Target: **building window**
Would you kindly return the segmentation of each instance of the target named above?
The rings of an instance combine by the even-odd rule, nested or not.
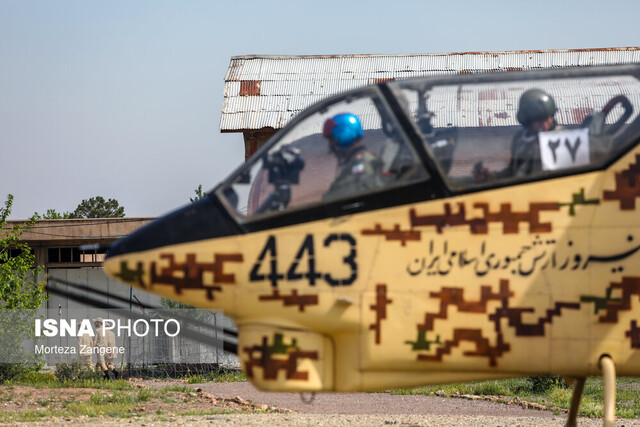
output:
[[[9,248],[8,250],[7,248],[7,255],[8,255],[5,261],[0,261],[2,262],[6,262],[6,260],[22,255],[22,249],[13,248]],[[32,256],[35,256],[35,252],[33,248],[29,248],[29,251]]]
[[[58,263],[66,264],[71,263],[99,263],[105,260],[106,249],[98,249],[82,250],[77,247],[57,247],[53,248],[48,248],[47,253],[47,261],[49,264]]]

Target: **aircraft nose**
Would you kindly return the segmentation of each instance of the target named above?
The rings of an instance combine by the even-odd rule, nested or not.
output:
[[[238,225],[229,215],[214,194],[210,194],[202,199],[157,219],[126,237],[119,240],[111,246],[106,255],[106,259],[124,254],[144,251],[165,246],[239,234],[242,232]]]

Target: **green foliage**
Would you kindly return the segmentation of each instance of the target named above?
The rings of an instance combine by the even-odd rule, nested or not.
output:
[[[162,390],[166,392],[171,391],[189,393],[193,392],[194,389],[192,387],[181,385],[171,385],[164,387]]]
[[[14,380],[21,381],[24,377],[29,378],[41,369],[41,365],[23,362],[19,362],[17,363],[0,363],[0,381],[3,382]],[[22,355],[11,355],[11,358],[15,359],[20,357]]]
[[[191,198],[190,199],[191,202],[194,203],[203,198],[206,197],[206,192],[203,192],[202,187],[202,185],[199,185],[195,190],[195,197]]]
[[[43,214],[34,213],[35,219],[70,219],[93,218],[113,218],[125,216],[124,207],[119,206],[118,200],[112,199],[105,200],[102,196],[98,196],[83,200],[76,208],[74,212],[64,212],[60,213],[53,209],[49,209]]]
[[[173,385],[163,388],[136,386],[121,380],[111,381],[81,381],[73,382],[66,380],[62,383],[49,375],[46,380],[53,381],[50,388],[58,388],[63,383],[68,388],[95,388],[99,390],[88,390],[84,393],[72,392],[51,392],[41,391],[33,401],[41,406],[34,410],[28,409],[23,411],[7,410],[0,410],[0,424],[33,421],[40,421],[44,418],[58,417],[63,418],[87,417],[114,418],[135,418],[139,420],[157,421],[159,419],[149,417],[171,413],[173,422],[175,416],[183,415],[181,408],[194,407],[198,409],[186,409],[184,414],[203,415],[222,413],[237,413],[258,412],[253,408],[231,409],[220,409],[215,405],[208,409],[201,409],[203,405],[203,398],[199,397],[194,388],[181,385]],[[13,394],[14,387],[27,386],[32,384],[5,383],[0,392],[0,401],[18,401]],[[125,386],[119,388],[113,387],[114,383]],[[92,382],[97,387],[90,387]],[[83,395],[89,398],[78,398]],[[91,422],[84,419],[84,423]]]
[[[35,216],[39,219],[44,219],[48,220],[55,219],[67,219],[72,218],[73,213],[69,212],[65,212],[59,213],[54,209],[49,209],[43,214],[37,214],[36,212]]]
[[[246,377],[242,371],[234,369],[221,369],[216,372],[213,372],[207,375],[207,380],[211,382],[219,383],[226,382],[242,382],[247,381]]]
[[[102,196],[97,196],[82,201],[75,210],[68,218],[120,218],[125,216],[124,207],[120,206],[117,200],[111,199],[105,200]]]
[[[510,384],[508,384],[503,381],[486,381],[481,383],[480,383],[473,386],[471,394],[478,395],[507,395],[511,393],[511,389]]]
[[[55,377],[60,381],[96,380],[102,377],[102,372],[92,371],[88,369],[79,361],[74,361],[69,363],[61,362],[56,365],[55,372]]]
[[[161,298],[160,303],[162,307],[169,309],[175,310],[180,309],[195,309],[197,308],[193,306],[182,302],[176,301],[162,297]]]
[[[46,300],[46,293],[44,289],[44,282],[38,282],[36,278],[43,270],[43,266],[35,267],[35,257],[27,244],[21,241],[21,236],[34,225],[37,217],[33,216],[23,226],[17,225],[10,228],[6,227],[7,219],[11,213],[13,196],[9,194],[5,203],[5,207],[0,210],[0,309],[38,309]]]
[[[182,302],[176,301],[162,297],[160,303],[161,306],[170,310],[180,310],[178,314],[184,318],[183,321],[193,320],[210,324],[213,328],[215,315],[211,312]]]
[[[556,376],[536,376],[532,377],[528,377],[527,380],[531,385],[531,392],[538,394],[549,392],[552,388],[557,387],[564,388],[568,388],[568,386],[562,377]]]
[[[500,380],[471,383],[465,383],[427,386],[413,389],[390,390],[390,394],[411,395],[428,395],[435,394],[452,397],[458,397],[462,395],[478,395],[491,396],[502,402],[512,402],[516,397],[525,402],[537,403],[549,408],[558,408],[569,409],[573,388],[566,383],[561,377],[544,377],[514,378]],[[617,377],[616,382],[616,415],[625,418],[640,418],[640,399],[638,399],[638,390],[640,386],[637,378]],[[603,381],[601,377],[592,377],[587,379],[579,410],[579,416],[596,417],[602,417],[603,395]]]
[[[12,384],[31,385],[38,387],[47,386],[56,381],[55,376],[51,371],[43,372],[39,366],[35,366],[31,369],[23,372],[17,375],[10,381]]]
[[[28,310],[35,310],[42,306],[47,297],[44,287],[44,282],[36,280],[44,267],[35,265],[35,257],[28,245],[20,240],[22,236],[36,221],[35,215],[26,221],[24,225],[17,224],[12,227],[7,227],[7,219],[11,213],[13,201],[13,196],[9,194],[3,208],[0,209],[0,308],[3,312],[0,318],[0,329],[3,333],[3,342],[0,348],[0,361],[13,363],[0,363],[0,381],[4,381],[22,373],[39,368],[34,359],[28,357],[22,349],[22,342],[31,336]]]
[[[3,385],[10,387],[14,385],[29,386],[41,389],[44,388],[85,388],[109,390],[134,390],[134,386],[130,382],[123,380],[117,380],[105,381],[100,372],[93,372],[86,370],[74,380],[73,369],[66,366],[62,368],[58,365],[55,373],[47,372],[31,372],[21,373],[8,380],[3,381]],[[69,369],[64,374],[60,369]],[[58,375],[65,378],[59,378]],[[70,376],[67,372],[71,372]]]
[[[196,374],[195,375],[191,375],[186,377],[188,385],[189,384],[197,384],[206,382],[205,378],[202,375]]]
[[[219,369],[216,371],[214,371],[207,374],[194,374],[185,376],[184,379],[186,379],[188,384],[196,384],[210,382],[218,383],[229,382],[242,382],[246,381],[246,376],[240,370],[232,369]]]
[[[126,391],[116,390],[110,395],[106,394],[101,391],[95,392],[91,395],[89,400],[92,404],[97,405],[102,405],[111,403],[120,404],[132,404],[138,402],[138,396],[135,394],[127,393]],[[148,400],[148,396],[145,400]]]

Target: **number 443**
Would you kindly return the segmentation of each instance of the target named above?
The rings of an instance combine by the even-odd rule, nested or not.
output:
[[[327,236],[322,243],[323,248],[330,252],[327,256],[338,256],[341,261],[340,271],[344,271],[343,263],[349,270],[349,275],[345,277],[334,277],[331,271],[321,272],[316,269],[316,252],[314,236],[310,233],[305,236],[294,258],[288,265],[287,271],[279,270],[279,266],[277,238],[273,235],[268,236],[265,244],[251,270],[249,280],[253,282],[269,281],[272,287],[277,287],[280,280],[293,281],[307,280],[310,286],[315,286],[318,280],[323,280],[331,286],[349,286],[357,279],[358,274],[356,241],[352,235],[345,233],[340,234],[335,233]],[[302,262],[306,257],[306,265]]]

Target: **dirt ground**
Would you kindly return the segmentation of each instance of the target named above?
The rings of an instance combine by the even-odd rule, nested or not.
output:
[[[16,413],[30,411],[45,411],[54,412],[65,408],[71,403],[79,403],[92,401],[107,402],[120,391],[86,388],[40,388],[29,386],[12,385],[7,387],[0,386],[0,411],[5,413],[12,412]],[[263,404],[256,404],[247,401],[238,396],[231,398],[217,397],[197,387],[192,387],[193,391],[187,392],[180,390],[165,390],[160,397],[152,393],[145,399],[137,404],[131,414],[182,412],[191,410],[195,408],[209,408],[214,407],[220,411],[239,412],[269,411],[274,412],[292,412]],[[140,383],[132,382],[136,389],[162,389],[168,386],[176,385],[178,383],[156,383],[154,387]],[[123,392],[129,394],[135,394],[135,390]]]

